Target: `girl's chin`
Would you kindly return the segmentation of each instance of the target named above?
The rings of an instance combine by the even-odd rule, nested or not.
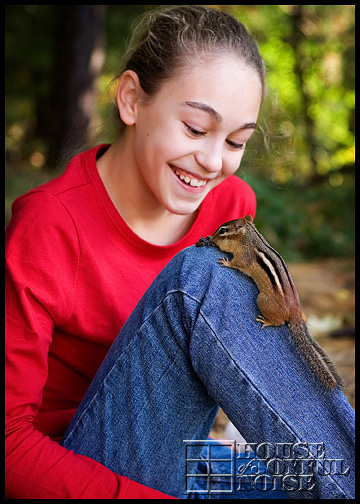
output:
[[[191,215],[198,210],[205,196],[205,194],[203,197],[189,200],[190,199],[185,199],[179,195],[173,193],[172,195],[168,195],[168,197],[162,200],[162,204],[170,213],[178,215],[187,216]]]

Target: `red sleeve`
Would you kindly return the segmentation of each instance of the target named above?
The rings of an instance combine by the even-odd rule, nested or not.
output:
[[[5,380],[6,391],[5,414],[5,466],[6,496],[10,498],[29,499],[82,498],[171,498],[163,494],[114,473],[99,463],[87,457],[75,454],[44,435],[34,427],[34,421],[42,401],[42,391],[47,380],[49,347],[51,343],[54,324],[62,325],[71,315],[79,255],[79,245],[76,229],[66,209],[55,196],[38,191],[17,200],[14,215],[6,234],[6,335]]]

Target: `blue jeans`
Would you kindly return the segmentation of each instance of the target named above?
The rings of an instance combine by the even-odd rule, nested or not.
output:
[[[212,492],[214,485],[208,486],[209,472],[217,473],[212,466],[216,461],[208,462],[204,451],[208,450],[204,441],[197,443],[193,440],[206,440],[220,406],[247,441],[253,443],[256,458],[264,464],[290,498],[354,498],[354,412],[340,389],[328,391],[320,384],[296,349],[287,326],[261,329],[261,324],[255,322],[258,312],[256,301],[258,290],[253,281],[236,270],[221,268],[216,262],[223,255],[218,249],[189,247],[176,255],[157,277],[142,298],[122,329],[99,369],[63,438],[62,444],[68,448],[97,460],[113,471],[168,494],[182,498],[222,498],[228,495]],[[236,498],[253,496],[256,489],[262,497],[271,497],[271,492],[264,492],[259,481],[254,485],[254,470],[241,489],[242,467],[237,459],[234,473]],[[283,465],[276,465],[276,458],[283,458]],[[284,454],[272,452],[281,446]]]

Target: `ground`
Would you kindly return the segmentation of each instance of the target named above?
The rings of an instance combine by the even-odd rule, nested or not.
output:
[[[335,259],[327,259],[319,261],[288,265],[290,271],[300,294],[303,310],[307,317],[311,333],[318,342],[326,351],[334,362],[338,370],[347,383],[347,387],[343,392],[355,410],[355,305],[354,292],[355,288],[354,267],[354,260],[350,259],[339,260]],[[211,433],[212,436],[218,439],[224,438],[224,430],[228,421],[226,415],[220,410]]]

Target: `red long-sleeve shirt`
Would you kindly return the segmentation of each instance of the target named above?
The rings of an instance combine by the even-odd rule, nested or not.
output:
[[[64,432],[110,346],[127,318],[147,288],[160,271],[177,252],[194,243],[202,236],[210,234],[225,221],[255,213],[255,194],[245,182],[233,176],[211,191],[202,204],[196,220],[189,232],[178,242],[169,246],[158,246],[147,243],[132,232],[120,216],[109,197],[96,169],[98,146],[73,158],[62,176],[18,198],[13,205],[13,215],[6,232],[6,493],[9,498],[163,498],[167,496],[115,473],[90,458],[76,454],[57,444]]]

